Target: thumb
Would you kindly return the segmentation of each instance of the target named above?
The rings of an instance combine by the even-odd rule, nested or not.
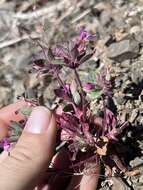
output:
[[[37,107],[33,109],[33,110],[27,122],[24,130],[19,140],[14,149],[10,152],[10,156],[7,156],[0,164],[0,189],[9,190],[9,189],[14,190],[19,190],[32,189],[35,185],[36,181],[41,173],[46,170],[51,160],[53,154],[56,138],[56,125],[55,120],[53,115],[50,111],[43,107]]]

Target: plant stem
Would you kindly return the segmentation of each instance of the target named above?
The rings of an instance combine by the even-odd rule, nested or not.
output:
[[[103,107],[104,117],[102,123],[103,126],[101,127],[103,128],[102,132],[102,136],[104,136],[107,129],[106,127],[105,129],[106,123],[106,107],[104,99],[104,97],[102,97],[103,99]]]
[[[123,164],[122,162],[116,154],[112,154],[110,157],[115,163],[119,169],[123,172],[126,172],[127,170],[127,169]]]
[[[85,119],[86,106],[85,105],[85,97],[82,84],[78,73],[76,69],[74,69],[75,76],[78,83],[80,87],[81,97],[82,106],[83,114],[83,119]]]
[[[64,83],[61,78],[57,72],[56,70],[56,77],[60,86],[64,87],[63,88],[64,90],[65,86]]]

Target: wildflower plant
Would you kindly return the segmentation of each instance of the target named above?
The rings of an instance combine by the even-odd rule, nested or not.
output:
[[[121,123],[117,115],[107,103],[113,101],[113,90],[114,78],[111,77],[110,72],[110,67],[106,66],[101,67],[99,72],[96,72],[96,78],[94,82],[89,81],[85,82],[82,81],[79,74],[78,69],[82,64],[87,64],[89,59],[95,54],[96,50],[94,46],[94,42],[96,39],[96,35],[88,32],[83,28],[80,31],[79,35],[70,41],[47,48],[42,47],[41,52],[34,56],[33,70],[37,72],[38,76],[43,74],[47,74],[51,76],[53,80],[57,80],[59,85],[54,91],[55,95],[60,98],[60,102],[53,111],[56,117],[59,139],[58,137],[56,151],[59,151],[60,148],[64,146],[69,152],[72,164],[68,167],[71,169],[84,168],[83,173],[86,169],[87,165],[91,162],[99,166],[100,164],[104,165],[106,176],[112,176],[115,174],[121,174],[132,175],[121,159],[117,150],[120,143],[118,138],[122,133],[125,128],[129,126],[127,122]],[[22,131],[24,124],[20,124],[14,123],[10,129],[10,134],[8,138],[1,141],[1,145],[6,149],[11,145],[9,144],[16,142]],[[70,72],[74,72],[74,78],[71,83],[62,78],[61,74],[64,68],[68,68]],[[97,114],[97,108],[92,106],[96,99],[102,100],[101,115]],[[30,115],[31,110],[17,110],[22,112],[26,115]],[[30,107],[34,105],[35,107],[35,102],[27,100],[25,101],[29,101]],[[92,165],[88,168],[90,173],[94,173]]]

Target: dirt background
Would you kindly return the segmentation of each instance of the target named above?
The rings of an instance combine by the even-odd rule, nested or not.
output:
[[[120,115],[123,121],[130,120],[130,128],[122,139],[125,143],[129,143],[131,151],[127,159],[128,164],[132,167],[139,166],[142,168],[143,160],[143,138],[142,134],[143,130],[143,0],[95,0],[44,0],[25,0],[21,1],[17,0],[0,0],[0,108],[15,101],[18,96],[26,92],[26,96],[31,98],[38,97],[41,103],[49,107],[55,98],[52,89],[56,85],[56,81],[49,83],[49,78],[36,79],[36,73],[29,74],[32,62],[33,55],[40,49],[35,41],[40,40],[43,46],[47,47],[55,42],[63,41],[75,35],[81,26],[85,26],[89,30],[97,34],[96,45],[97,52],[90,62],[88,66],[84,66],[80,68],[81,73],[81,77],[88,78],[91,70],[95,70],[106,64],[110,64],[116,76],[114,95],[114,100]],[[135,177],[130,177],[122,179],[120,178],[115,182],[118,186],[118,190],[126,189],[137,190],[143,189],[143,174]],[[99,188],[102,189],[108,189],[103,179]]]

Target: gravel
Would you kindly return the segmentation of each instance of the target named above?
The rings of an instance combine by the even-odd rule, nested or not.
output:
[[[3,3],[0,2],[0,10],[6,10],[0,12],[0,45],[14,39],[20,38],[26,33],[24,28],[27,28],[29,33],[35,32],[41,35],[44,31],[40,24],[44,24],[45,35],[42,39],[44,45],[47,42],[53,43],[55,42],[64,41],[70,37],[74,36],[77,31],[77,28],[84,25],[88,30],[97,33],[96,48],[96,55],[90,62],[90,66],[87,64],[79,68],[82,78],[89,78],[90,72],[98,70],[103,64],[110,65],[112,69],[112,74],[115,78],[114,98],[117,109],[120,116],[123,121],[130,121],[129,135],[124,136],[124,143],[127,143],[128,149],[132,153],[127,155],[127,163],[133,168],[137,166],[143,167],[143,140],[142,136],[143,128],[143,13],[143,0],[122,0],[96,1],[92,0],[74,1],[57,0],[49,1],[44,1],[37,4],[39,10],[43,7],[49,7],[51,6],[54,11],[49,12],[37,18],[34,13],[34,18],[27,17],[33,10],[32,6],[30,1],[18,1],[14,0],[11,2],[7,0],[3,0]],[[57,86],[57,84],[54,80],[51,85],[49,78],[45,77],[37,79],[34,73],[28,74],[29,69],[31,68],[32,58],[33,54],[40,49],[35,42],[29,38],[27,38],[4,48],[0,52],[0,108],[16,100],[17,95],[21,95],[26,90],[30,97],[38,97],[43,104],[49,107],[54,99],[53,88]],[[122,178],[114,178],[114,188],[111,189],[120,190],[124,189],[139,190],[143,190],[143,172],[140,173],[142,174],[135,177]],[[72,76],[70,72],[65,72],[65,77],[71,80]],[[13,17],[18,13],[22,14],[27,19]],[[109,189],[107,186],[101,187],[101,182],[99,185],[100,190],[105,190]],[[86,69],[88,72],[84,73],[82,69]],[[60,25],[56,24],[58,19]],[[98,103],[96,108],[100,107]]]
[[[111,44],[108,49],[108,56],[109,58],[114,60],[118,62],[122,62],[126,60],[136,58],[139,54],[139,44],[136,40],[130,39],[125,39],[125,40],[115,43]]]

